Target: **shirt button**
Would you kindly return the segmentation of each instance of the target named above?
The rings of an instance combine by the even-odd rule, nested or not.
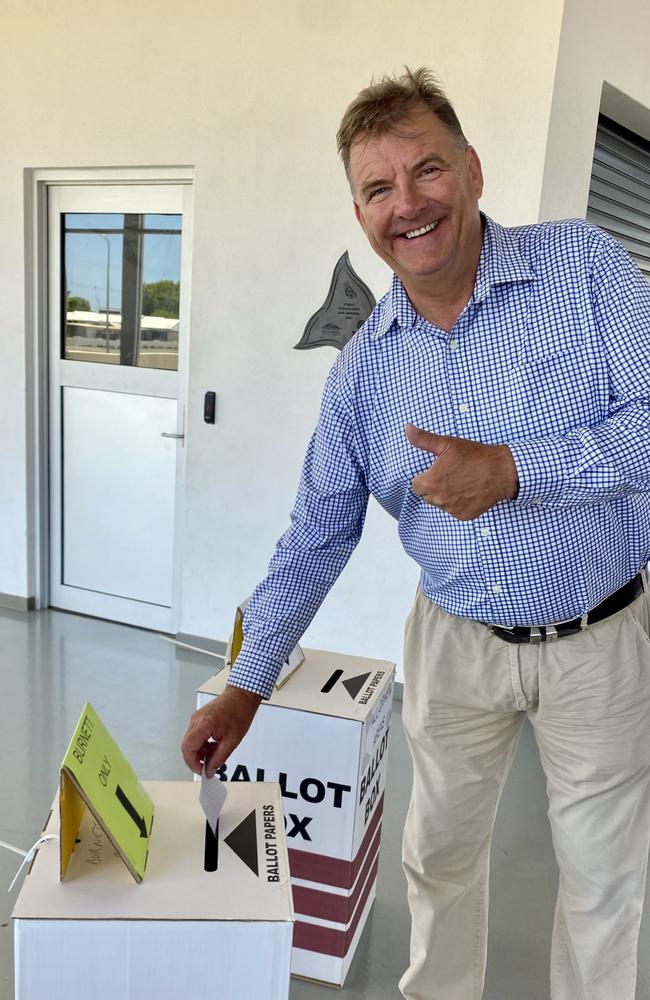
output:
[[[502,586],[498,584],[494,584],[491,589],[494,594],[498,594],[502,592]]]
[[[488,537],[490,534],[490,529],[487,527],[483,527],[481,530],[481,535],[484,537]]]
[[[469,410],[469,405],[465,403],[459,405],[459,411],[462,413],[467,413]]]
[[[459,345],[457,340],[455,339],[451,339],[448,344],[450,351],[454,351],[458,350]]]

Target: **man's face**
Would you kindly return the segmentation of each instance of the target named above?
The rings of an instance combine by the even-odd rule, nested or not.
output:
[[[353,143],[350,153],[350,175],[356,215],[372,247],[401,279],[407,290],[425,285],[443,291],[448,283],[456,284],[466,269],[475,270],[475,255],[471,252],[480,238],[481,227],[478,203],[483,184],[480,162],[473,148],[462,149],[435,115],[426,108],[416,110],[392,131],[376,137],[362,136]]]

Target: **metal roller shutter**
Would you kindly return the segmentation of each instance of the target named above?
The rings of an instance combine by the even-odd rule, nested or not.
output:
[[[635,259],[650,282],[650,144],[601,116],[597,131],[586,219],[618,238]]]

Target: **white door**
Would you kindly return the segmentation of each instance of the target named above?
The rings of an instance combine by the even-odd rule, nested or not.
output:
[[[176,631],[178,558],[175,551],[177,498],[182,494],[184,463],[184,404],[189,280],[189,185],[125,185],[51,186],[48,190],[48,279],[50,427],[50,604],[55,607],[163,631]]]

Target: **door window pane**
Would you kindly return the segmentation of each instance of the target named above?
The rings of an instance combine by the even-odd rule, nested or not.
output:
[[[137,363],[139,367],[178,369],[179,298],[180,294],[180,255],[181,233],[169,230],[165,232],[145,232],[143,243],[143,273],[141,319],[141,330],[139,342]]]
[[[63,304],[63,357],[69,360],[85,361],[177,370],[180,285],[181,215],[69,213],[65,215],[63,239],[64,255],[62,300]]]

